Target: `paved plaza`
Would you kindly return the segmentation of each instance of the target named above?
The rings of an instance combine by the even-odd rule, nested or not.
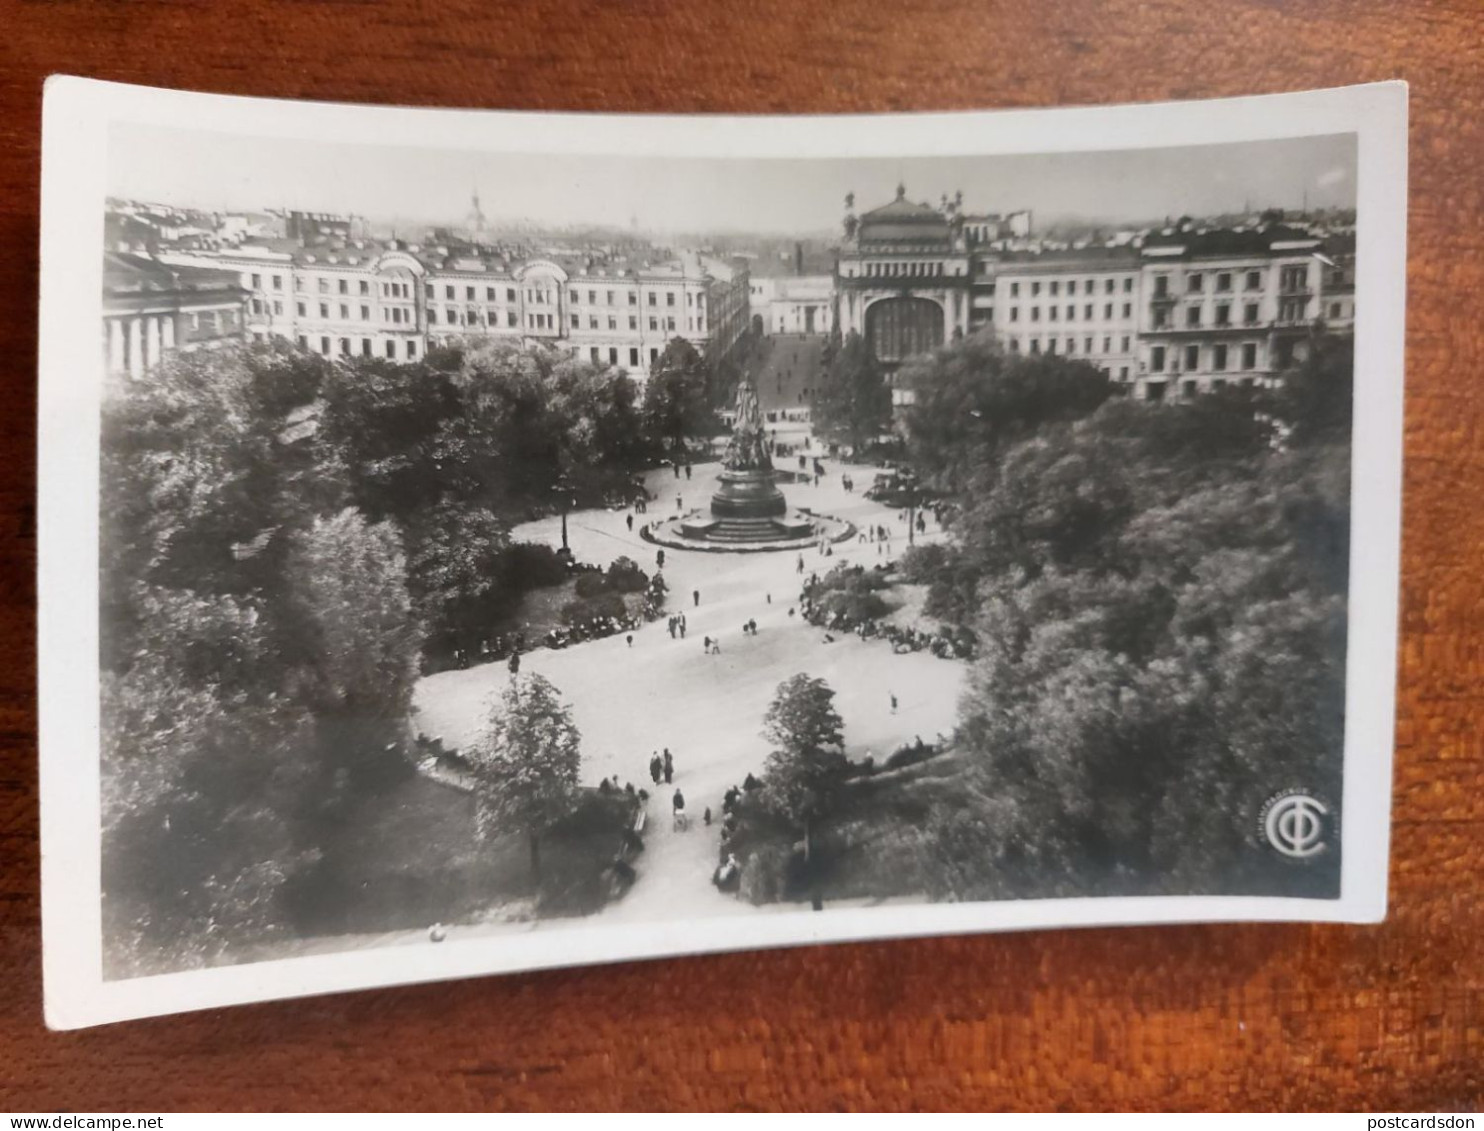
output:
[[[522,672],[539,672],[559,688],[583,734],[583,781],[590,786],[611,775],[651,790],[650,823],[634,889],[600,914],[607,920],[637,920],[745,912],[750,905],[715,891],[709,880],[717,859],[718,830],[702,827],[701,814],[708,805],[719,822],[723,791],[762,769],[769,749],[761,733],[764,714],[779,683],[800,671],[826,680],[837,692],[836,705],[845,722],[846,751],[855,761],[873,753],[879,762],[898,745],[952,731],[965,665],[924,652],[896,655],[887,642],[841,634],[833,641],[798,615],[799,592],[810,571],[822,574],[843,561],[871,566],[887,560],[886,547],[851,540],[828,557],[806,550],[802,577],[796,552],[731,554],[666,549],[667,613],[684,612],[688,622],[685,640],[671,639],[665,617],[634,632],[631,647],[622,635],[555,650],[538,649],[523,657]],[[569,516],[569,539],[578,560],[602,566],[625,554],[653,572],[657,548],[639,538],[639,524],[678,509],[707,506],[719,464],[697,464],[689,481],[666,469],[647,476],[655,500],[630,533],[623,511],[581,511]],[[504,662],[430,676],[418,685],[415,703],[418,729],[457,748],[469,742],[486,719],[489,703],[511,678]],[[863,498],[875,469],[829,461],[821,484],[784,485],[790,504],[846,517],[862,529],[880,523],[891,531],[890,553],[897,556],[907,547],[906,515]],[[675,759],[675,785],[652,788],[646,768],[652,753],[668,747]],[[555,517],[517,527],[515,539],[559,544],[559,520]],[[685,834],[670,830],[670,794],[682,788],[694,826]],[[704,654],[704,637],[720,639],[720,655]],[[783,432],[806,440],[806,425],[781,426]],[[853,476],[855,493],[843,490],[841,471]],[[927,541],[944,537],[928,517]],[[757,636],[744,635],[742,625],[755,618]]]

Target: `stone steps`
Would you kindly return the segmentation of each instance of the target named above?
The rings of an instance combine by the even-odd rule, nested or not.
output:
[[[708,540],[718,542],[744,543],[774,541],[786,537],[771,520],[729,519],[720,519],[708,535]]]

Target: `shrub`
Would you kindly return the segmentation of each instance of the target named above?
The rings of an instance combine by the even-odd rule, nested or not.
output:
[[[622,595],[615,593],[605,592],[592,599],[578,599],[567,603],[560,611],[563,623],[574,628],[607,619],[620,620],[627,616],[627,608]]]
[[[568,572],[565,564],[554,548],[538,543],[514,543],[500,555],[500,567],[507,585],[519,592],[560,584],[566,579]]]
[[[633,560],[625,556],[620,556],[608,568],[606,577],[607,583],[614,591],[621,593],[632,593],[644,591],[649,582],[648,577]]]
[[[574,589],[577,597],[583,600],[588,600],[598,597],[608,590],[609,584],[600,573],[584,573],[577,577]]]

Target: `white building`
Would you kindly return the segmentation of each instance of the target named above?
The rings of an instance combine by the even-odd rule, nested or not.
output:
[[[296,240],[265,241],[228,248],[161,255],[170,264],[234,270],[247,292],[247,332],[256,339],[281,336],[325,357],[363,356],[415,362],[434,344],[470,334],[552,344],[598,364],[622,366],[641,382],[672,337],[684,338],[707,356],[720,356],[735,346],[747,326],[749,307],[747,269],[690,252],[659,263],[634,263],[568,255],[510,259],[477,247],[426,246],[335,238],[307,246]]]

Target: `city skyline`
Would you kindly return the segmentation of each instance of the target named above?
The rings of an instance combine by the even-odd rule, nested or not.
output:
[[[1258,208],[1354,208],[1356,148],[1353,134],[1175,148],[999,156],[768,159],[491,154],[242,137],[120,124],[110,133],[109,195],[211,211],[285,209],[356,214],[381,223],[462,225],[476,190],[489,225],[586,226],[665,233],[692,232],[821,235],[839,230],[846,193],[854,193],[858,214],[889,202],[903,183],[911,200],[933,202],[962,190],[967,213],[1000,213],[1031,209],[1040,223],[1069,219],[1124,225],[1182,215],[1216,215]]]

